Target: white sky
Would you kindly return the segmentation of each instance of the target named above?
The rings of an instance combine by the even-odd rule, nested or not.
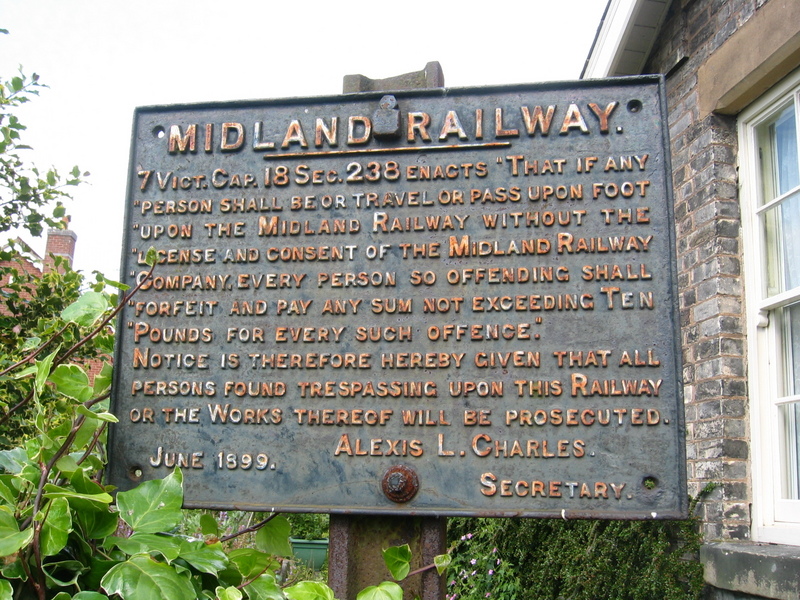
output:
[[[66,174],[75,164],[92,173],[88,184],[75,189],[67,211],[78,236],[75,267],[87,273],[98,269],[113,278],[118,277],[133,109],[137,106],[262,98],[340,94],[344,75],[358,73],[377,79],[422,69],[428,61],[439,60],[448,87],[459,87],[578,79],[607,0],[545,0],[474,2],[467,0],[402,0],[391,2],[352,0],[299,0],[295,2],[267,0],[0,0],[0,29],[9,29],[10,35],[0,35],[0,78],[9,80],[21,65],[28,74],[36,72],[49,88],[17,115],[28,128],[22,140],[35,149],[27,154],[41,169],[53,165]],[[43,253],[43,242],[29,240],[36,251]]]

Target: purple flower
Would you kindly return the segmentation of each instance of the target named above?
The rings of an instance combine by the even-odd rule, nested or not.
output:
[[[492,575],[496,572],[492,569],[491,569],[488,571],[488,575]]]
[[[477,562],[477,560],[473,558],[473,559],[470,560],[470,564],[473,565],[475,565]]]

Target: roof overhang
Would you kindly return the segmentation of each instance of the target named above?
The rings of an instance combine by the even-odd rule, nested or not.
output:
[[[672,0],[609,0],[580,79],[635,75],[641,75],[670,4]]]

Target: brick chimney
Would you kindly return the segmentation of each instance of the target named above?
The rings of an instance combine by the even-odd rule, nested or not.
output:
[[[49,229],[47,233],[47,238],[43,272],[47,273],[52,271],[54,266],[54,257],[61,257],[67,260],[68,264],[71,266],[73,262],[74,253],[77,236],[74,232],[69,229],[70,217],[64,217],[65,229]]]

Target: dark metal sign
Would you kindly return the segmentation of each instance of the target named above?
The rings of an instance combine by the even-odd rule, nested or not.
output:
[[[187,505],[198,507],[405,514],[643,518],[677,517],[685,512],[686,497],[673,226],[664,98],[658,77],[494,88],[433,90],[257,102],[143,108],[136,111],[125,230],[124,278],[131,286],[145,278],[147,248],[155,247],[160,258],[153,276],[123,311],[118,329],[114,410],[121,420],[112,431],[110,480],[122,489],[180,466],[184,470]]]

